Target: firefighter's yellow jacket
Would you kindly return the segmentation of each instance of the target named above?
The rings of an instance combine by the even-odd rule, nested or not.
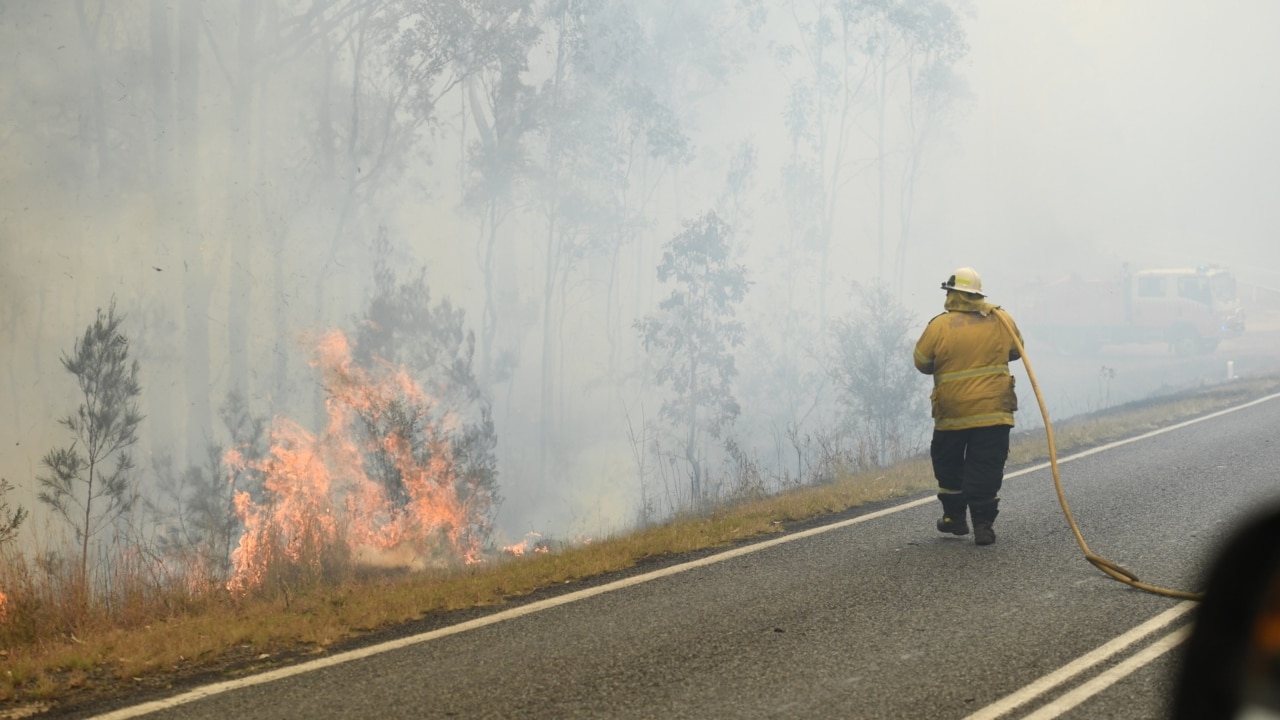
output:
[[[1005,311],[977,297],[958,292],[948,292],[944,312],[930,321],[915,348],[914,361],[918,371],[933,376],[935,386],[931,397],[932,411],[936,430],[952,430],[1001,425],[1013,426],[1017,402],[1014,379],[1007,363],[1020,358],[1015,345],[1004,325],[994,313]]]

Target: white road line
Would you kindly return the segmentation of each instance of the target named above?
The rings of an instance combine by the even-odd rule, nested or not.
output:
[[[1043,706],[1023,720],[1049,720],[1059,717],[1086,700],[1102,692],[1112,685],[1153,661],[1187,639],[1191,631],[1190,626],[1184,626],[1167,635],[1124,661],[1071,691]]]
[[[1006,714],[1094,667],[1126,649],[1138,641],[1162,629],[1192,609],[1196,603],[1192,601],[1184,601],[1179,604],[1058,669],[1038,679],[1015,692],[967,716],[964,720],[992,720]]]
[[[1280,393],[1276,393],[1240,405],[1231,407],[1199,417],[1122,440],[1110,443],[1058,459],[1059,465],[1109,450],[1213,419],[1270,401],[1280,397]],[[1006,475],[1006,479],[1026,474],[1050,467],[1050,463],[1046,462]]]
[[[833,531],[935,502],[934,497],[925,497],[857,517],[737,548],[693,561],[532,603],[455,625],[259,674],[204,686],[172,697],[125,708],[98,716],[96,720],[123,720],[175,707],[229,691],[263,684],[461,633],[698,568],[707,566],[768,549],[780,545]],[[1280,397],[1280,392],[1244,404],[1059,459],[1060,464],[1135,442],[1234,412]],[[1048,467],[1047,462],[1006,475],[1006,479],[1028,474]]]
[[[473,620],[412,636],[242,678],[216,683],[168,698],[125,708],[97,716],[97,720],[121,720],[160,711],[233,690],[259,685],[461,633],[643,583],[761,551],[769,548],[893,514],[936,501],[930,496],[835,523],[748,545],[692,561],[517,607]]]

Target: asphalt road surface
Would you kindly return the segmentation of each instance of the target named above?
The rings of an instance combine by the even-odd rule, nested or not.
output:
[[[933,501],[879,506],[833,529],[819,528],[702,559],[696,568],[671,567],[660,577],[632,576],[621,589],[605,585],[506,613],[467,629],[409,642],[402,647],[245,687],[220,687],[203,699],[184,696],[148,717],[167,718],[641,718],[1164,718],[1181,640],[1189,624],[1191,604],[1144,593],[1108,579],[1083,560],[1057,505],[1048,470],[1040,468],[1006,480],[996,545],[976,548],[969,537],[940,536],[932,526],[939,513]],[[1280,500],[1280,398],[1070,461],[1062,466],[1067,493],[1086,539],[1095,551],[1131,569],[1149,583],[1197,591],[1206,561],[1241,519],[1268,501]]]

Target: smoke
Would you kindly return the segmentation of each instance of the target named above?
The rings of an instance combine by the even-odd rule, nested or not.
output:
[[[496,520],[500,543],[537,531],[549,536],[599,535],[676,506],[689,481],[672,430],[657,417],[665,396],[633,325],[670,292],[655,276],[662,248],[688,220],[712,209],[727,221],[753,283],[738,314],[747,332],[735,356],[741,416],[728,435],[771,478],[796,466],[797,439],[843,429],[826,380],[830,322],[862,310],[853,288],[883,281],[922,327],[942,307],[938,283],[958,266],[978,267],[992,298],[1018,316],[1019,288],[1065,276],[1111,277],[1122,269],[1224,263],[1236,271],[1255,323],[1241,343],[1193,360],[1173,358],[1157,345],[1104,350],[1097,358],[1060,358],[1032,345],[1056,417],[1215,377],[1228,351],[1245,367],[1263,367],[1275,350],[1268,288],[1280,288],[1280,136],[1280,84],[1269,30],[1280,22],[1280,6],[1261,0],[1217,6],[1138,0],[1055,3],[937,2],[930,44],[871,13],[847,29],[855,41],[810,54],[822,19],[779,2],[608,1],[575,18],[548,14],[546,2],[513,3],[508,14],[482,3],[332,3],[313,14],[306,3],[132,2],[0,5],[0,359],[0,470],[29,508],[42,453],[66,438],[53,419],[73,408],[75,389],[57,359],[114,295],[142,366],[145,457],[200,463],[206,442],[228,442],[216,409],[237,390],[258,417],[288,416],[316,434],[325,426],[325,397],[301,337],[338,328],[351,333],[374,293],[377,238],[388,238],[400,267],[424,270],[430,292],[463,312],[480,402],[492,410],[503,504]],[[720,451],[720,487],[728,487],[729,458]],[[898,38],[871,53],[867,38]]]

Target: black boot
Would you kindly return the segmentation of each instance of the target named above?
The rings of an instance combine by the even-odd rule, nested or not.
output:
[[[941,532],[961,536],[969,534],[969,527],[966,521],[966,506],[963,496],[958,493],[939,493],[938,497],[943,506],[944,514],[942,518],[937,521],[936,527]]]
[[[996,540],[996,536],[991,523],[986,523],[980,524],[975,521],[974,528],[974,543],[978,546],[984,546],[994,544]]]
[[[993,544],[997,540],[993,528],[993,524],[998,512],[999,498],[989,500],[969,503],[974,529],[974,539],[975,545],[982,546]]]

